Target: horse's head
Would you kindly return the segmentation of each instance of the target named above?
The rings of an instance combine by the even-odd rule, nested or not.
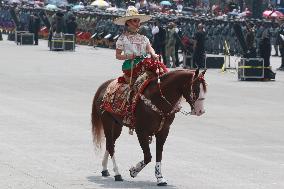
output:
[[[183,96],[190,105],[191,107],[191,115],[201,116],[204,112],[205,114],[204,104],[206,89],[206,83],[204,77],[206,70],[205,70],[199,74],[199,70],[198,68],[195,72],[194,78],[193,79],[190,83],[186,83],[183,87]]]

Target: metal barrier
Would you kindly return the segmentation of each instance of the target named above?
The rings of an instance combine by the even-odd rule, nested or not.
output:
[[[33,45],[34,43],[34,34],[32,33],[27,32],[29,31],[15,31],[15,42],[18,46],[18,44],[23,45]]]
[[[54,35],[51,40],[51,45],[50,50],[59,50],[74,51],[75,49],[75,36],[72,34],[56,34],[58,35]]]
[[[74,34],[64,34],[64,42],[63,40],[64,44],[64,50],[67,51],[75,51],[75,38]]]
[[[270,69],[270,67],[264,67],[264,62],[263,58],[242,58],[238,63],[238,80],[255,79],[260,79],[264,78],[264,70],[266,69]]]

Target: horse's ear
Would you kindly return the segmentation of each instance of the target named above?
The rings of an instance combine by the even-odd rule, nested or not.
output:
[[[200,73],[204,76],[207,70],[206,68],[205,70]]]
[[[197,78],[199,74],[199,69],[198,67],[195,71],[194,79],[195,78]]]

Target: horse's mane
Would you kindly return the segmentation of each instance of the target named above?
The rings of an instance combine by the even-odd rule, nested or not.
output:
[[[181,74],[187,76],[192,77],[193,79],[194,74],[195,73],[189,70],[184,69],[180,69],[178,70],[170,71],[161,76],[161,80],[165,80],[171,77],[176,76],[180,76]]]
[[[160,77],[161,81],[164,81],[174,76],[178,76],[182,75],[188,78],[193,79],[195,72],[191,70],[184,69],[181,69],[172,71],[166,73]],[[205,79],[203,79],[202,77],[201,82],[203,89],[203,91],[206,92],[207,90],[207,85]]]

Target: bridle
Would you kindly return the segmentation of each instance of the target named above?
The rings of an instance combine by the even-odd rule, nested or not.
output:
[[[160,93],[161,98],[168,104],[170,105],[172,110],[169,112],[164,112],[157,107],[157,106],[153,104],[151,100],[147,98],[142,94],[141,93],[139,94],[140,98],[144,103],[147,106],[160,115],[162,119],[161,120],[159,128],[153,133],[151,134],[153,135],[159,132],[163,127],[167,117],[168,117],[178,112],[180,112],[184,114],[185,115],[189,115],[195,110],[195,106],[194,104],[198,101],[204,100],[206,98],[199,98],[200,88],[199,88],[200,84],[204,78],[204,73],[194,78],[192,82],[190,82],[190,92],[187,98],[184,94],[183,92],[183,96],[190,105],[191,107],[191,112],[189,112],[181,111],[181,107],[180,105],[181,99],[175,104],[174,105],[170,102],[167,99],[162,92],[160,84],[160,79],[158,76],[158,80],[157,82]],[[198,89],[196,90],[195,90],[191,88],[195,86],[194,84],[197,82],[198,82]],[[184,84],[183,89],[184,91],[185,86]]]
[[[180,112],[185,115],[191,115],[192,112],[195,111],[195,104],[197,101],[201,101],[205,100],[204,96],[203,98],[199,97],[200,91],[200,84],[204,81],[204,72],[198,76],[196,77],[194,77],[193,81],[191,81],[189,85],[190,87],[190,93],[187,98],[183,93],[183,97],[187,100],[185,101],[191,106],[191,110],[192,111],[188,112],[181,110],[181,106],[177,111],[177,107],[180,102],[180,101],[176,104],[174,105],[167,100],[167,99],[162,92],[160,84],[160,80],[158,76],[158,82],[157,82],[160,93],[161,98],[168,104],[171,106],[172,111],[169,113],[167,113],[167,115],[174,114],[172,113]],[[188,89],[186,87],[186,85],[187,85],[186,83],[183,87],[184,90]],[[162,110],[158,110],[158,111],[160,114],[161,115]],[[197,86],[196,90],[192,87]],[[155,111],[157,112],[157,110],[155,107]],[[165,115],[165,113],[162,114]],[[198,82],[197,84],[195,83]]]
[[[202,101],[206,99],[203,96],[201,99],[200,94],[200,85],[204,80],[204,75],[202,74],[198,75],[200,76],[195,77],[191,83],[190,84],[190,92],[188,96],[186,96],[183,92],[183,97],[185,98],[187,103],[189,104],[191,108],[191,112],[180,111],[181,113],[185,115],[190,115],[194,110],[195,112],[195,103],[198,101]],[[184,90],[186,90],[186,85],[188,84],[185,84],[184,87]],[[193,87],[197,86],[196,89]],[[196,83],[197,81],[197,85]]]

